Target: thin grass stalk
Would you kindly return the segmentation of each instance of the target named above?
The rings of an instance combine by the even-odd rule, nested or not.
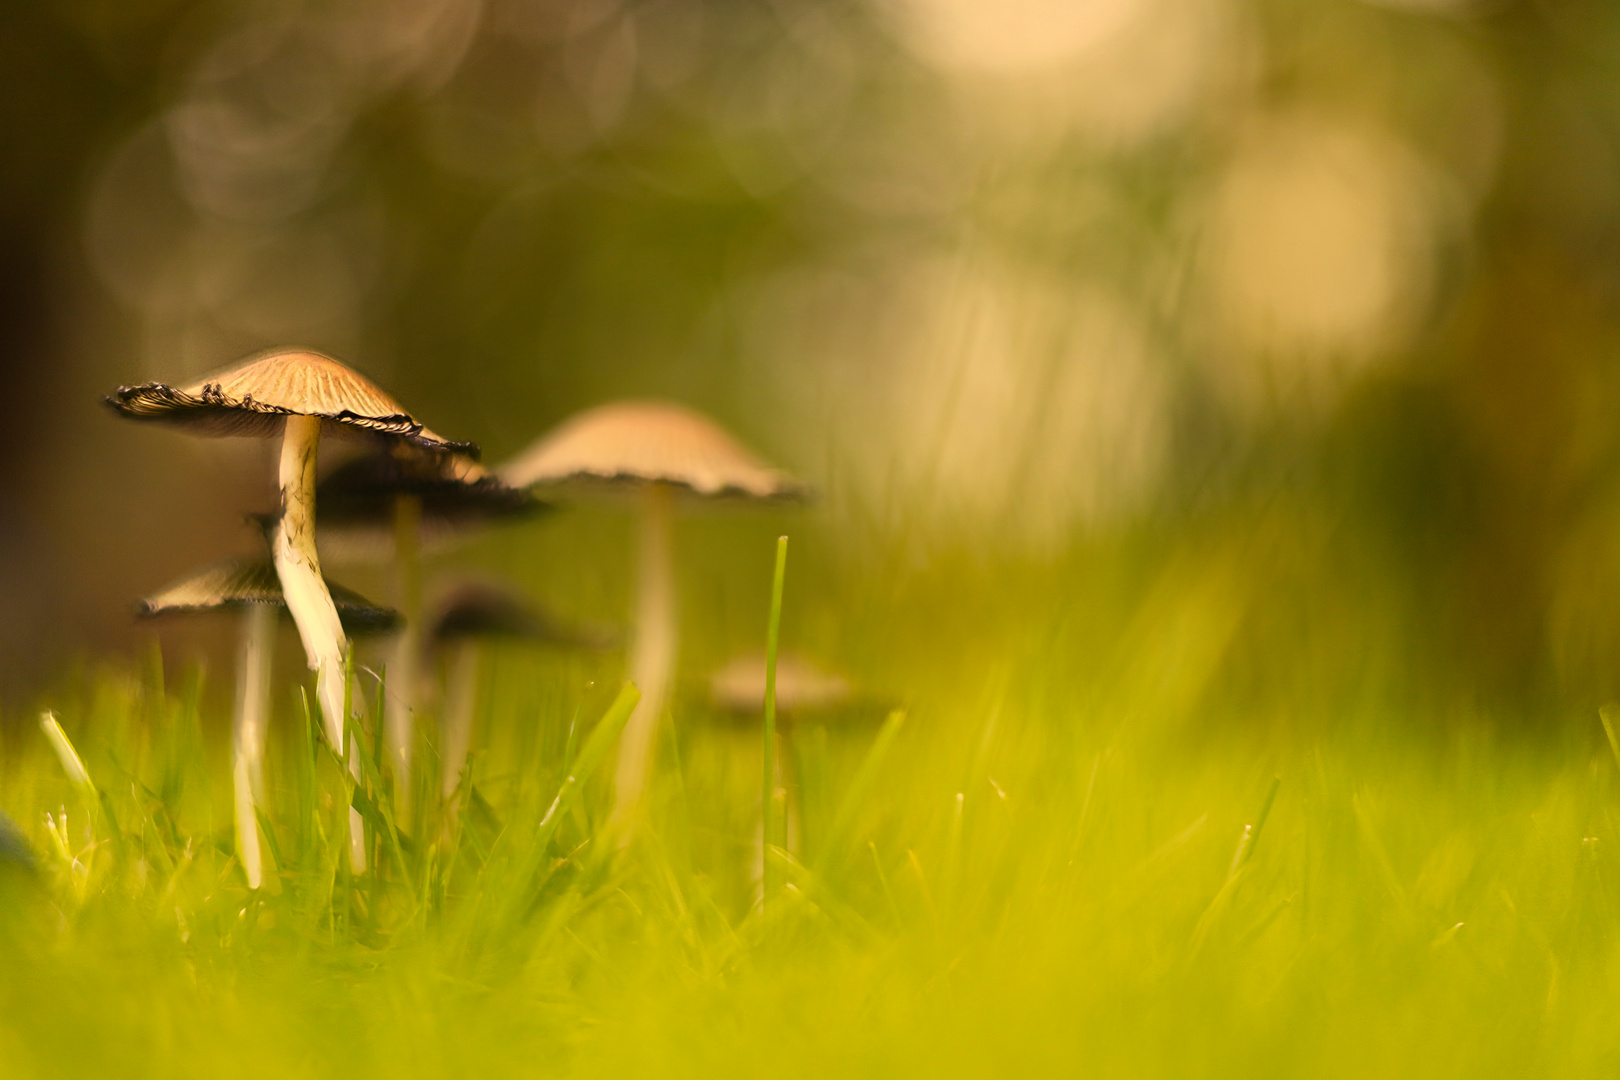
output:
[[[355,875],[365,874],[369,862],[363,815],[353,804],[354,788],[362,783],[362,774],[358,757],[360,732],[358,725],[353,722],[353,651],[346,650],[342,667],[343,685],[342,704],[344,723],[350,734],[346,745],[347,751],[343,756],[350,776],[350,782],[347,793],[350,866]]]
[[[776,731],[776,682],[780,621],[787,555],[788,537],[780,536],[777,542],[770,611],[767,632],[763,743],[762,814],[762,849],[764,853],[761,882],[761,907],[763,911],[772,893],[775,876],[770,850],[777,838],[774,826],[778,801],[775,753]]]
[[[398,495],[394,500],[395,565],[397,598],[403,622],[399,633],[395,639],[389,664],[390,688],[383,713],[387,740],[387,759],[393,773],[393,794],[395,815],[401,826],[409,831],[414,800],[413,763],[415,734],[416,670],[421,644],[421,569],[420,540],[421,498],[413,495]]]
[[[263,761],[268,719],[272,652],[278,609],[270,604],[249,605],[243,617],[241,654],[238,665],[238,687],[232,744],[233,800],[238,855],[250,888],[258,889],[262,882],[262,861],[257,809],[263,801]]]

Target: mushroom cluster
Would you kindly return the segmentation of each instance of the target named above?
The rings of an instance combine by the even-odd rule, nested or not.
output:
[[[136,603],[138,615],[149,618],[173,615],[219,612],[239,613],[242,622],[231,749],[237,848],[250,888],[259,888],[263,875],[256,815],[263,804],[263,759],[269,719],[273,645],[278,616],[287,612],[286,598],[273,561],[268,557],[257,559],[234,558],[205,568]],[[387,633],[400,623],[399,613],[374,604],[354,592],[328,580],[326,584],[344,630],[352,636]]]
[[[280,505],[273,532],[272,556],[284,603],[294,621],[316,679],[316,693],[328,743],[358,771],[358,760],[346,740],[349,719],[345,714],[348,691],[344,677],[347,640],[338,611],[322,575],[315,540],[315,477],[321,435],[401,442],[427,452],[476,454],[476,444],[448,441],[425,427],[375,384],[333,358],[306,350],[273,350],[252,356],[230,369],[179,388],[160,383],[121,387],[106,400],[117,413],[130,419],[161,423],[201,436],[243,436],[280,439],[279,471]],[[351,808],[349,822],[351,866],[362,873],[367,863],[363,824],[358,811]]]
[[[543,507],[528,492],[507,486],[466,453],[429,454],[407,444],[397,444],[339,466],[318,485],[318,546],[334,561],[393,562],[396,598],[404,617],[388,661],[389,691],[384,704],[384,729],[387,759],[395,778],[394,807],[397,820],[406,825],[413,818],[413,769],[420,657],[431,644],[421,636],[421,558],[424,547],[440,547],[482,525],[531,517]]]
[[[122,387],[106,400],[120,415],[208,436],[280,437],[280,508],[262,517],[271,557],[233,560],[207,568],[140,602],[142,616],[233,610],[243,618],[232,751],[237,849],[250,888],[264,880],[259,841],[265,735],[270,719],[271,644],[279,612],[292,616],[312,671],[326,740],[359,778],[359,742],[345,679],[350,636],[390,633],[382,723],[386,749],[381,774],[390,783],[395,823],[406,829],[413,821],[413,792],[437,799],[442,822],[453,821],[467,772],[480,680],[480,641],[497,638],[596,650],[611,648],[617,635],[569,626],[511,588],[485,578],[440,586],[435,607],[424,616],[423,554],[476,527],[531,516],[552,500],[628,492],[638,507],[640,537],[635,609],[626,673],[643,695],[620,739],[614,782],[614,822],[631,825],[641,808],[677,662],[677,615],[674,576],[674,519],[679,507],[690,502],[738,503],[795,500],[805,490],[798,481],[764,463],[703,415],[673,403],[634,401],[603,405],[573,417],[495,470],[479,465],[475,444],[450,441],[432,432],[374,384],[329,356],[302,350],[275,350],[250,357],[229,370],[180,388],[158,383]],[[397,611],[379,607],[323,577],[322,555],[329,561],[391,563]],[[438,660],[447,671],[445,688],[438,696],[437,775],[419,790],[416,745],[423,676]],[[369,448],[316,480],[318,449],[322,436],[369,442]],[[350,808],[350,866],[362,873],[368,862],[363,820]]]

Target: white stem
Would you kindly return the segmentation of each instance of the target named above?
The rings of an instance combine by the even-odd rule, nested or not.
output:
[[[344,717],[343,659],[346,642],[339,618],[323,578],[315,543],[315,481],[320,422],[317,417],[287,416],[280,462],[281,513],[273,555],[287,605],[299,632],[310,669],[317,671],[317,692],[329,741],[334,748],[343,747]]]
[[[299,632],[310,668],[317,672],[317,693],[328,739],[333,748],[343,748],[347,719],[344,715],[345,684],[344,659],[347,642],[321,572],[315,544],[315,478],[321,420],[315,416],[287,416],[279,466],[281,513],[274,546],[274,559],[285,600]],[[357,874],[365,869],[364,846],[358,814],[350,810],[351,861]]]
[[[616,769],[614,818],[622,822],[635,816],[645,792],[650,761],[669,694],[677,648],[676,602],[673,575],[673,499],[671,490],[664,484],[647,484],[644,490],[640,548],[640,568],[635,634],[630,661],[630,676],[643,695],[621,736]]]
[[[393,771],[395,816],[402,826],[409,826],[414,789],[412,769],[417,660],[420,649],[420,533],[421,499],[416,496],[397,496],[394,505],[395,559],[398,600],[404,624],[395,640],[387,672],[387,695],[385,701],[385,737]]]
[[[239,854],[250,888],[258,889],[262,881],[262,861],[256,811],[263,799],[263,760],[268,721],[271,665],[278,608],[268,604],[249,605],[243,619],[241,652],[238,663],[238,686],[232,746],[235,821]]]
[[[454,795],[469,753],[477,698],[480,664],[480,649],[474,638],[469,637],[463,640],[456,649],[447,678],[442,748],[442,796],[448,802]]]

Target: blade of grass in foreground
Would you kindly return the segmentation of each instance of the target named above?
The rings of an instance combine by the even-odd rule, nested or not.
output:
[[[641,697],[641,691],[632,683],[626,683],[595,728],[586,739],[568,770],[553,800],[528,839],[529,848],[516,862],[510,882],[512,886],[506,906],[505,925],[522,921],[537,890],[545,882],[536,880],[553,838],[561,822],[581,796],[584,784],[608,755]],[[503,830],[496,843],[497,848],[517,842],[513,829],[509,827]],[[495,853],[493,849],[485,865],[492,863]]]
[[[41,716],[40,726],[69,779],[82,795],[92,819],[98,814],[103,818],[115,851],[121,861],[124,854],[124,842],[120,826],[108,796],[91,779],[81,757],[53,712],[47,709]]]
[[[1611,703],[1603,705],[1599,710],[1599,717],[1605,732],[1612,753],[1618,766],[1620,764],[1620,737],[1617,737],[1615,721],[1616,714],[1620,714],[1620,706]]]
[[[767,856],[776,839],[774,827],[776,794],[775,757],[776,725],[776,678],[780,620],[785,576],[788,536],[778,537],[767,637],[763,741],[762,822],[762,852],[766,853],[761,870],[761,908],[765,906],[772,891],[774,874],[772,860]]]
[[[585,742],[538,827],[537,839],[548,843],[562,815],[580,795],[581,786],[595,770],[608,753],[641,697],[641,691],[632,683],[626,683],[598,724]]]
[[[42,716],[40,726],[70,781],[82,791],[93,796],[96,789],[76,749],[72,744],[54,713],[47,710]]]
[[[877,779],[883,763],[904,722],[906,715],[904,709],[896,709],[887,716],[840,803],[823,849],[823,866],[819,869],[825,874],[834,861],[845,857],[844,847],[854,826],[855,819]]]

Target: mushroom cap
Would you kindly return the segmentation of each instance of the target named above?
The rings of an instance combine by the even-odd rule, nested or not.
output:
[[[443,594],[428,625],[428,639],[438,642],[480,636],[504,637],[600,650],[613,646],[615,635],[601,630],[570,625],[514,588],[494,581],[469,579],[457,583]]]
[[[143,617],[243,609],[254,604],[285,606],[280,580],[272,560],[237,558],[214,564],[136,603],[137,614]],[[401,621],[398,612],[375,604],[349,589],[328,580],[327,584],[344,629],[355,634],[378,633],[394,629]]]
[[[827,672],[797,653],[779,653],[776,674],[776,698],[778,710],[786,712],[828,708],[844,703],[851,696],[851,686],[844,677]],[[754,714],[763,711],[766,686],[766,658],[763,652],[754,652],[737,657],[715,672],[710,681],[711,698],[717,706],[732,712]]]
[[[321,417],[326,434],[365,432],[406,440],[427,449],[477,455],[477,444],[448,441],[425,427],[375,384],[333,358],[312,351],[283,349],[260,352],[231,368],[178,388],[157,382],[121,387],[105,401],[121,415],[133,419],[166,423],[199,435],[272,437],[281,434],[288,414]]]
[[[762,499],[792,499],[804,495],[802,483],[763,462],[712,421],[692,409],[666,402],[628,401],[594,407],[564,422],[499,469],[500,477],[513,486],[559,485],[587,481],[626,483],[662,482],[701,496],[743,496]]]
[[[452,528],[495,519],[520,517],[537,512],[543,506],[525,489],[511,487],[468,456],[457,454],[427,454],[412,447],[400,452],[386,450],[358,457],[334,469],[316,488],[317,521],[321,527],[392,524],[396,496],[419,497],[423,521]]]

